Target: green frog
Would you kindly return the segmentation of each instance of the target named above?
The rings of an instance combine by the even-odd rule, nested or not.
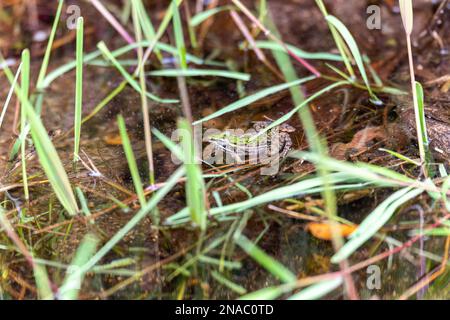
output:
[[[297,130],[293,127],[285,123],[275,127],[262,134],[261,131],[268,127],[274,121],[254,121],[252,129],[244,133],[236,132],[239,130],[226,130],[220,133],[207,136],[206,140],[233,157],[237,162],[243,162],[243,158],[247,157],[251,160],[252,159],[276,155],[281,158],[285,158],[292,146],[292,140],[289,134]]]

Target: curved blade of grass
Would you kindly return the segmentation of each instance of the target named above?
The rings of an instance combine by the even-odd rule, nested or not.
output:
[[[257,262],[268,271],[273,275],[285,283],[292,283],[297,280],[296,276],[289,270],[279,262],[268,255],[246,237],[242,235],[234,241],[249,255]]]
[[[17,84],[14,87],[16,94],[19,98],[22,105],[27,116],[27,119],[30,125],[32,138],[38,155],[39,160],[59,201],[71,216],[75,216],[79,211],[77,203],[71,186],[69,180],[62,163],[50,138],[40,118],[36,113],[33,107],[27,98],[22,95],[22,90]],[[5,67],[4,72],[11,84],[14,82],[14,77],[10,69]],[[0,63],[4,61],[3,57],[0,54]]]
[[[412,0],[399,0],[400,11],[402,19],[403,25],[407,35],[410,36],[413,30],[413,11]]]
[[[150,56],[154,49],[158,41],[162,36],[166,30],[169,25],[169,24],[172,19],[174,10],[170,8],[172,5],[176,5],[177,7],[181,4],[182,0],[173,0],[172,2],[167,9],[163,19],[162,20],[157,31],[154,39],[150,44],[146,50],[142,61],[142,64],[146,64],[145,63]],[[136,71],[141,68],[139,65]]]
[[[378,150],[386,152],[399,159],[407,162],[416,166],[420,166],[421,164],[418,162],[411,159],[410,158],[403,155],[397,152],[390,150],[382,148],[381,148]]]
[[[321,298],[337,288],[342,285],[343,281],[343,277],[337,277],[336,279],[328,280],[315,284],[295,294],[288,298],[288,300],[316,300]]]
[[[241,99],[229,105],[222,108],[216,112],[201,119],[194,122],[193,125],[199,124],[210,120],[218,117],[222,115],[239,109],[249,105],[259,100],[268,96],[276,93],[307,82],[312,80],[316,78],[315,76],[311,76],[304,78],[300,79],[287,83],[278,85],[264,89],[256,93]]]
[[[139,85],[135,79],[120,65],[106,46],[106,45],[103,41],[97,44],[97,46],[99,49],[107,59],[111,61],[115,67],[122,75],[127,81],[137,92],[141,93],[141,89]],[[161,103],[178,103],[179,101],[178,100],[168,99],[162,99],[148,92],[146,96],[155,101]]]
[[[141,208],[131,220],[121,229],[90,259],[84,264],[80,267],[79,272],[83,273],[89,271],[93,267],[116,245],[125,237],[127,233],[131,231],[141,220],[147,216],[166,195],[178,182],[178,180],[182,178],[185,173],[185,167],[181,167],[174,172],[174,173],[166,182],[162,188],[157,191],[151,199],[147,202],[145,206]]]
[[[297,196],[301,196],[309,194],[314,194],[322,192],[324,183],[322,178],[317,177],[298,182],[294,184],[278,188],[244,201],[210,209],[209,213],[211,216],[222,215],[241,212],[247,209],[262,205],[271,202]],[[355,185],[350,183],[358,179],[350,176],[346,173],[335,173],[329,175],[328,180],[333,184],[332,189],[361,188],[367,188],[367,185]],[[188,215],[188,211],[184,209],[166,219],[166,224],[175,224],[185,222]],[[347,185],[338,185],[339,183],[343,183],[345,182],[350,184]],[[392,184],[385,183],[383,186],[392,186]]]
[[[332,15],[328,15],[325,19],[329,22],[337,29],[344,39],[352,53],[361,75],[364,81],[368,91],[370,95],[376,101],[380,101],[374,94],[372,90],[366,73],[362,56],[355,40],[345,25],[338,19]]]
[[[123,116],[119,115],[117,118],[117,121],[119,129],[123,147],[125,153],[129,168],[132,178],[136,193],[138,197],[141,207],[143,207],[146,203],[146,201],[143,187],[136,161],[126,129],[125,122]]]
[[[367,217],[350,237],[350,239],[331,259],[331,263],[338,263],[347,258],[357,250],[362,245],[376,234],[379,230],[392,216],[399,207],[408,201],[418,196],[425,191],[421,189],[412,189],[409,187],[398,191],[389,197],[381,204]]]
[[[167,69],[163,70],[159,70],[148,72],[147,74],[152,76],[175,77],[181,76],[184,77],[193,77],[212,76],[221,77],[239,80],[248,81],[250,80],[250,75],[248,74],[231,71],[219,70],[213,70],[191,69]]]
[[[287,44],[286,45],[286,48],[281,45],[273,41],[255,41],[256,46],[261,49],[266,49],[274,51],[282,51],[287,53],[287,48],[293,53],[299,57],[304,59],[311,60],[322,60],[339,61],[343,61],[342,57],[338,55],[325,52],[321,52],[313,53],[302,50],[293,45]]]
[[[277,286],[273,287],[269,287],[258,290],[247,294],[239,298],[238,300],[273,300],[284,294],[287,291],[281,286]]]
[[[427,173],[427,176],[434,176],[433,167],[430,165],[433,161],[433,157],[429,145],[429,140],[427,130],[424,103],[424,92],[421,83],[416,81],[415,84],[416,88],[417,100],[418,111],[420,124],[420,134],[422,138],[419,142],[424,144],[420,149],[424,150],[425,155],[424,160],[425,160],[424,167]]]
[[[45,88],[49,86],[54,80],[73,69],[76,67],[76,61],[71,61],[57,68],[48,74],[44,79],[42,87]],[[128,52],[140,47],[147,47],[153,42],[147,41],[143,41],[124,46],[111,52],[112,56],[116,58]],[[216,61],[203,60],[191,54],[186,53],[186,59],[190,62],[200,65],[226,66],[226,64]],[[177,55],[178,53],[176,48],[165,43],[157,42],[154,48],[156,48],[169,53],[172,55]],[[83,61],[86,64],[91,62],[100,57],[101,57],[102,53],[99,49],[85,55]]]
[[[95,235],[91,234],[87,234],[83,239],[77,250],[69,268],[68,268],[66,276],[61,287],[59,288],[58,293],[59,299],[64,300],[76,300],[78,296],[86,272],[80,272],[80,267],[86,263],[94,254],[99,243],[99,239]]]
[[[153,133],[176,157],[181,160],[184,159],[184,154],[181,148],[170,139],[163,134],[158,130],[154,127],[152,130]]]
[[[45,266],[41,266],[37,264],[34,258],[26,246],[21,240],[15,231],[11,223],[8,219],[2,207],[0,207],[0,223],[1,231],[5,231],[6,234],[12,241],[16,246],[18,250],[32,266],[38,294],[40,299],[49,300],[53,299],[53,293],[51,288],[51,284],[48,277]]]
[[[22,63],[21,63],[18,68],[12,82],[11,83],[11,87],[9,91],[7,97],[3,106],[1,115],[0,116],[0,129],[2,126],[3,120],[10,103],[12,97],[14,92],[14,89],[21,73],[22,67]],[[2,57],[2,61],[4,61],[3,59]],[[6,66],[6,62],[2,62],[5,63]]]

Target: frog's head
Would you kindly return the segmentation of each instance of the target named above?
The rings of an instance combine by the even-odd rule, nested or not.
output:
[[[286,132],[291,133],[296,131],[296,129],[292,126],[286,123],[284,123],[279,126],[279,130],[282,132]]]

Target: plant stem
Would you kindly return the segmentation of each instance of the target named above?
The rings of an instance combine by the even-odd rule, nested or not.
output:
[[[418,143],[419,147],[419,152],[422,166],[424,164],[426,159],[425,157],[425,153],[423,137],[421,133],[420,118],[418,102],[417,97],[416,82],[415,80],[414,65],[412,53],[411,36],[407,34],[407,43],[409,63],[411,83],[412,88],[413,102],[415,117],[416,126]]]

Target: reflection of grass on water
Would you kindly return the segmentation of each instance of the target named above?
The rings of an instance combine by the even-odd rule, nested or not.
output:
[[[16,146],[20,145],[22,175],[21,182],[25,201],[33,198],[33,183],[36,176],[28,175],[26,150],[28,130],[45,175],[64,212],[76,220],[82,213],[86,221],[94,222],[102,213],[133,204],[137,198],[139,210],[111,237],[103,239],[90,231],[79,245],[70,266],[61,262],[40,259],[36,244],[61,234],[57,228],[36,219],[24,221],[27,209],[23,208],[22,217],[16,215],[20,208],[7,212],[5,204],[0,210],[0,221],[2,228],[1,248],[10,254],[17,250],[27,259],[34,273],[38,298],[78,299],[86,273],[126,276],[107,292],[111,295],[135,282],[156,269],[169,272],[168,280],[178,279],[177,299],[187,297],[186,287],[190,278],[205,284],[209,279],[229,290],[231,296],[246,299],[274,299],[285,296],[294,299],[319,299],[340,287],[354,288],[352,273],[391,256],[398,251],[379,254],[351,266],[347,260],[364,245],[373,241],[387,241],[383,227],[402,207],[420,197],[434,206],[448,210],[449,181],[443,165],[439,166],[440,177],[411,177],[386,167],[338,161],[328,156],[327,148],[315,125],[309,106],[315,100],[343,86],[365,91],[376,106],[382,103],[375,94],[402,94],[399,90],[384,86],[371,68],[373,84],[366,71],[368,59],[362,55],[353,36],[341,21],[328,14],[322,0],[316,1],[325,18],[340,54],[309,53],[283,42],[269,13],[265,0],[259,1],[259,11],[256,16],[238,0],[232,0],[232,5],[221,7],[214,6],[191,17],[182,0],[173,0],[156,30],[141,0],[128,1],[133,16],[134,39],[98,0],[92,2],[130,44],[111,52],[103,40],[98,45],[98,51],[83,54],[83,19],[78,20],[76,48],[76,60],[59,67],[47,75],[51,52],[64,2],[60,0],[34,92],[30,95],[30,57],[28,49],[23,51],[19,85],[1,56],[1,64],[21,104],[20,134]],[[129,84],[141,97],[150,185],[142,182],[123,115],[118,115],[117,122],[126,158],[134,187],[134,192],[111,182],[101,175],[97,177],[116,191],[127,193],[127,199],[117,199],[117,195],[110,194],[102,195],[111,203],[97,208],[85,197],[82,180],[77,180],[71,172],[79,170],[77,161],[67,172],[40,118],[41,107],[46,88],[55,80],[75,68],[76,75],[73,160],[79,159],[83,125],[97,114]],[[274,121],[263,133],[299,115],[310,148],[310,152],[291,152],[290,158],[305,160],[315,165],[315,174],[293,177],[268,191],[254,195],[231,174],[239,174],[239,168],[223,171],[218,167],[209,175],[197,164],[190,120],[196,125],[247,108],[254,103],[289,88],[295,107]],[[268,61],[261,50],[269,50],[285,82],[246,95],[240,99],[199,120],[193,121],[187,79],[194,77],[214,77],[230,79],[240,84],[251,79],[249,74],[225,69],[226,62],[201,59],[187,52],[183,28],[187,30],[192,47],[198,53],[201,49],[201,35],[208,20],[219,14],[231,13],[250,19],[254,27],[245,39],[257,38],[262,30],[268,41],[253,41],[255,53],[266,66]],[[298,277],[296,270],[291,270],[261,248],[260,242],[269,227],[255,237],[249,235],[247,225],[253,213],[268,204],[302,198],[308,195],[321,196],[323,205],[315,205],[305,211],[312,217],[328,225],[335,254],[330,261],[338,266],[338,271],[310,277]],[[153,228],[158,230],[162,237],[170,237],[169,229],[181,229],[198,234],[198,241],[184,252],[165,259],[152,269],[133,270],[134,261],[118,245],[149,214],[153,220]],[[392,194],[379,204],[345,241],[339,231],[339,224],[355,224],[339,216],[336,194],[376,189],[392,189]],[[82,92],[89,89],[89,83],[83,83],[83,64],[95,63],[116,69],[124,79],[88,116],[82,118]],[[180,148],[155,128],[150,129],[147,98],[173,108],[180,106],[184,118],[177,121],[184,134]],[[243,252],[281,283],[248,293],[244,285],[233,280],[233,271],[242,267],[239,256]],[[155,183],[151,132],[172,152],[185,163],[165,181]],[[179,100],[155,96],[147,86],[148,77],[177,77]],[[158,203],[170,199],[175,188],[179,192],[184,185],[185,207],[169,217],[159,216]],[[243,191],[249,199],[225,202],[212,187],[216,180],[228,182]],[[442,284],[447,258],[444,253],[442,267],[424,276],[424,280],[403,294],[407,299],[437,277],[435,290]],[[176,61],[176,68],[144,71],[154,53],[157,63],[163,62],[165,54],[170,54]],[[427,231],[429,236],[450,237],[446,214]],[[300,87],[320,77],[327,85],[305,97]],[[389,154],[414,168],[424,164],[399,153],[387,150]],[[27,230],[55,229],[56,233],[37,240]],[[292,60],[310,70],[313,75],[298,79]],[[335,75],[322,74],[306,61],[323,62]],[[137,51],[138,59],[124,62],[118,57],[133,50]],[[162,37],[174,31],[175,47],[163,42]],[[119,258],[110,262],[103,259],[113,251]],[[56,224],[71,224],[62,213]],[[415,236],[410,244],[398,244],[400,249],[420,240],[422,236]],[[48,223],[52,223],[53,204],[49,204]],[[55,296],[50,288],[55,284],[61,288]],[[66,272],[64,277],[54,278],[50,275]],[[7,262],[0,260],[0,268],[8,268]],[[185,9],[186,21],[181,18],[181,8]],[[357,293],[346,292],[352,298],[358,298]],[[127,71],[130,61],[135,73]],[[204,271],[209,271],[211,276],[203,279]],[[76,189],[81,210],[72,189]],[[338,68],[344,62],[346,72]],[[356,78],[354,66],[362,78]],[[423,96],[420,103],[423,120]],[[295,216],[295,211],[281,210]],[[47,275],[48,268],[56,271]],[[424,129],[424,120],[418,125]],[[242,26],[238,30],[250,31]]]

